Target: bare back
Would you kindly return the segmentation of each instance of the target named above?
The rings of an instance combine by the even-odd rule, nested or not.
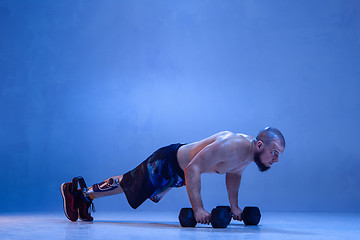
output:
[[[197,164],[201,170],[202,173],[217,173],[221,174],[228,173],[241,173],[252,160],[252,156],[250,150],[252,137],[242,134],[237,134],[227,131],[220,132],[202,140],[185,145],[179,148],[177,156],[180,167],[184,170],[190,164]]]

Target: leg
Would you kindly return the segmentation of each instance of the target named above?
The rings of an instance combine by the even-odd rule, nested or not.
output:
[[[123,193],[123,189],[121,188],[120,183],[123,177],[123,175],[118,175],[120,176],[116,176],[109,178],[102,182],[94,185],[86,190],[85,194],[92,199],[98,198],[101,197],[109,196],[118,194]]]

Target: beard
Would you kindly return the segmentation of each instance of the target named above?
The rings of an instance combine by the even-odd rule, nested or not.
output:
[[[260,155],[263,153],[261,152],[259,153],[255,153],[254,157],[254,161],[256,164],[260,172],[262,172],[266,171],[270,169],[271,168],[266,166],[261,162]]]

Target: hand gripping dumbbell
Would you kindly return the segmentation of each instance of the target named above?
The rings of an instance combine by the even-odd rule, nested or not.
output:
[[[226,228],[229,224],[231,220],[232,216],[231,209],[229,206],[218,206],[212,210],[211,215],[211,223],[212,227],[217,228]],[[242,213],[242,218],[245,225],[256,225],[259,223],[261,215],[258,207],[245,207]],[[180,212],[179,217],[180,225],[183,227],[195,227],[197,223],[194,217],[194,213],[192,208],[183,208]]]

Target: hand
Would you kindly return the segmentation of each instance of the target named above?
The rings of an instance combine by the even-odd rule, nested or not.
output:
[[[233,215],[233,219],[236,220],[242,221],[242,215],[241,217],[242,212],[242,209],[238,207],[233,207],[231,208],[231,212]]]
[[[211,215],[210,213],[203,209],[199,209],[195,211],[194,212],[195,218],[197,223],[205,224],[209,224],[210,223],[210,219]]]

